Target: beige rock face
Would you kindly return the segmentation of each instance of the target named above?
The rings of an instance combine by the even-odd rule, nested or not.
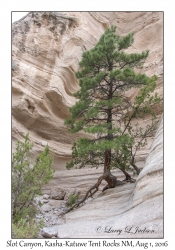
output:
[[[157,93],[163,97],[163,12],[52,12],[34,12],[12,25],[12,151],[18,139],[22,140],[28,131],[31,139],[34,143],[33,152],[33,158],[42,151],[47,143],[55,154],[54,165],[56,170],[54,177],[49,184],[43,187],[43,192],[49,195],[53,186],[61,186],[65,188],[74,188],[81,191],[81,196],[85,193],[88,187],[95,183],[103,169],[65,170],[66,161],[71,160],[71,149],[73,141],[83,133],[70,134],[64,126],[64,121],[69,115],[68,108],[72,106],[76,100],[72,95],[79,87],[75,75],[83,52],[93,47],[107,27],[113,24],[117,26],[117,33],[122,36],[134,31],[134,43],[128,52],[140,52],[144,50],[150,50],[150,54],[145,63],[145,68],[141,71],[151,76],[158,75]],[[136,238],[162,237],[162,157],[161,139],[159,130],[143,170],[137,180],[136,184],[129,184],[106,191],[95,200],[88,203],[76,211],[66,215],[67,223],[61,226],[58,233],[60,237],[108,237],[132,237],[123,231],[125,226],[144,229],[155,230],[154,234],[150,232],[135,234]],[[144,160],[149,150],[153,137],[149,137],[148,146],[139,152],[138,159],[140,166],[143,167]],[[104,232],[106,226],[110,226],[114,229],[122,229],[122,236]],[[145,127],[150,118],[146,117],[138,122]],[[163,111],[161,104],[155,108],[160,117]],[[120,179],[124,178],[119,171],[115,170],[114,174]],[[136,95],[136,91],[132,90],[128,93],[131,99]],[[101,226],[100,233],[94,229]]]
[[[137,179],[136,183],[131,183],[108,190],[107,190],[100,194],[97,198],[74,211],[67,214],[66,217],[66,224],[60,225],[58,228],[58,236],[68,238],[163,238],[163,159],[162,155],[163,145],[163,122],[161,122],[150,151],[145,163],[144,167]]]
[[[70,134],[64,126],[64,119],[69,116],[68,108],[74,104],[75,100],[72,95],[78,88],[78,83],[74,74],[78,69],[78,63],[81,59],[82,53],[95,45],[99,38],[106,28],[113,24],[117,26],[117,31],[120,36],[125,35],[129,32],[134,32],[135,41],[129,52],[140,52],[144,50],[150,50],[150,55],[145,64],[145,72],[149,75],[157,74],[159,78],[157,88],[157,92],[162,96],[163,66],[163,13],[159,12],[71,12],[67,13],[51,12],[34,12],[28,14],[25,18],[13,24],[12,29],[12,130],[13,150],[15,145],[16,139],[23,139],[28,130],[31,138],[35,145],[33,151],[34,156],[43,149],[47,142],[55,154],[54,166],[59,170],[64,169],[66,162],[70,159],[72,142],[80,135]],[[144,158],[151,143],[149,143],[148,148],[140,153],[140,158]],[[162,106],[157,106],[157,112],[162,114]],[[130,90],[131,99],[135,96],[135,92]],[[140,122],[145,124],[145,120]]]

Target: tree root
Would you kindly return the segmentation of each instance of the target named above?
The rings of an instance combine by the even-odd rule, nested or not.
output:
[[[117,178],[110,173],[109,175],[105,173],[103,175],[99,177],[97,183],[90,188],[86,193],[84,197],[78,202],[71,207],[63,213],[66,214],[74,209],[79,207],[82,204],[90,197],[94,198],[93,197],[93,195],[97,192],[100,185],[102,181],[102,180],[106,180],[106,182],[108,177],[110,178],[112,177],[114,182],[114,178],[116,178],[115,184],[112,186],[109,185],[109,183],[103,188],[102,192],[103,192],[107,189],[113,188],[117,186],[123,185],[129,182],[133,183],[134,181],[135,183],[135,179],[129,178],[127,178],[124,180],[123,181],[117,180]]]
[[[131,183],[135,183],[136,181],[136,180],[132,178],[128,180],[126,179],[122,180],[124,181],[117,180],[116,186],[114,187],[123,185],[129,182]],[[109,185],[108,184],[103,188],[102,192],[103,192],[108,189],[110,189]]]
[[[101,183],[104,178],[104,176],[103,174],[100,178],[99,176],[97,183],[88,190],[85,195],[83,199],[82,199],[78,202],[75,204],[65,212],[65,214],[69,212],[75,208],[79,207],[79,206],[85,202],[85,200],[86,200],[90,197],[94,198],[93,197],[93,195],[98,191],[98,187],[99,187]],[[91,191],[94,190],[93,192]]]

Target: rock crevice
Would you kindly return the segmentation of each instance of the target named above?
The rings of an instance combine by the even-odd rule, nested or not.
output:
[[[49,195],[54,186],[61,186],[65,188],[77,188],[82,190],[82,195],[96,181],[103,171],[99,169],[66,170],[65,165],[71,158],[71,148],[74,141],[84,133],[70,134],[64,125],[64,121],[69,115],[69,109],[76,101],[72,94],[80,88],[74,73],[79,69],[79,62],[84,51],[92,48],[108,26],[116,25],[118,34],[122,36],[134,31],[134,42],[128,52],[139,52],[150,50],[149,56],[145,63],[145,67],[140,73],[145,73],[149,76],[158,75],[157,93],[163,98],[163,12],[35,12],[29,12],[27,15],[12,25],[12,152],[14,150],[17,140],[23,140],[28,131],[34,145],[32,153],[33,158],[42,151],[47,143],[55,156],[54,162],[55,174],[49,184],[43,186],[43,193]],[[123,225],[150,229],[147,234],[136,234],[137,238],[161,238],[163,234],[162,215],[163,190],[162,169],[162,135],[163,124],[161,123],[152,145],[154,134],[149,137],[147,146],[138,153],[137,160],[142,168],[145,157],[149,154],[144,167],[135,184],[127,184],[112,190],[107,190],[96,199],[89,202],[76,211],[66,215],[66,223],[58,227],[58,237],[69,237],[116,237],[116,234],[105,234],[105,226],[110,226],[116,229]],[[162,103],[154,108],[160,118],[163,111]],[[149,116],[138,121],[141,126],[145,126],[149,120]],[[131,101],[136,94],[135,90],[130,90],[129,94]],[[114,174],[120,179],[124,178],[119,171],[115,170]],[[103,230],[99,233],[94,230],[99,224]],[[122,237],[130,237],[123,227]],[[109,209],[106,199],[112,205]],[[47,201],[45,209],[49,209]],[[53,234],[55,238],[55,227]],[[150,233],[154,229],[154,234]]]

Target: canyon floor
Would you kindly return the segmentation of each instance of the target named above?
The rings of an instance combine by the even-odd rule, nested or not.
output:
[[[62,216],[61,214],[65,207],[65,201],[57,201],[57,210],[53,206],[53,200],[48,201],[54,211],[58,216],[58,225],[55,224],[43,230],[54,230],[55,232],[54,237],[63,238],[163,238],[163,159],[162,155],[163,151],[163,139],[162,135],[163,127],[163,122],[161,122],[147,158],[145,162],[139,162],[140,168],[143,166],[142,170],[137,178],[135,183],[128,183],[121,186],[101,192],[102,186],[99,191],[93,199],[91,198],[85,202],[82,206]],[[95,183],[95,179],[99,176],[101,169],[96,170],[92,175],[93,169],[87,169],[83,170],[73,170],[60,172],[59,183],[61,187],[68,188],[72,188],[87,190],[91,183]],[[117,169],[113,173],[122,180],[123,177]],[[46,208],[47,213],[52,209]],[[52,196],[52,190],[50,194]]]

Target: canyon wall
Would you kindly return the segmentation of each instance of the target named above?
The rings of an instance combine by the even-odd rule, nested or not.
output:
[[[163,238],[163,159],[162,155],[163,149],[163,121],[162,119],[152,145],[146,160],[145,165],[138,177],[136,183],[129,183],[125,185],[116,187],[116,188],[107,190],[100,194],[96,199],[92,200],[76,210],[67,214],[66,217],[66,223],[58,226],[58,237],[64,238]]]
[[[30,139],[34,142],[33,155],[34,156],[43,150],[45,145],[48,143],[51,149],[55,153],[54,168],[61,170],[65,169],[65,164],[71,157],[71,147],[74,140],[82,134],[80,133],[75,135],[68,132],[64,125],[64,121],[69,115],[68,108],[75,104],[75,99],[72,95],[79,87],[74,73],[78,70],[78,64],[84,51],[93,47],[107,27],[113,24],[117,26],[117,31],[120,36],[125,35],[130,32],[134,32],[134,37],[135,41],[129,51],[132,52],[140,52],[144,50],[150,50],[150,55],[146,61],[144,70],[149,76],[158,75],[157,91],[162,97],[163,91],[163,12],[31,12],[20,20],[12,24],[12,149],[14,149],[17,139],[23,139],[26,133],[30,132]],[[153,138],[150,138],[147,148],[139,152],[140,159],[143,160],[147,153]],[[157,107],[157,115],[162,114],[162,104]],[[129,94],[133,98],[136,94],[132,89]],[[140,120],[140,124],[146,124],[148,117],[144,120]]]
[[[53,178],[48,185],[43,186],[43,193],[49,194],[52,187],[56,185],[66,188],[86,189],[95,183],[101,173],[101,169],[66,170],[65,165],[71,158],[71,151],[72,143],[83,133],[70,134],[64,125],[64,121],[69,115],[69,109],[76,101],[73,94],[79,87],[75,74],[79,67],[79,62],[84,51],[93,47],[106,29],[112,25],[116,25],[118,34],[122,36],[134,31],[134,42],[128,52],[141,52],[145,50],[150,50],[150,54],[141,73],[145,72],[149,76],[156,74],[158,78],[156,91],[163,98],[163,12],[30,12],[24,18],[12,24],[12,152],[15,148],[16,141],[23,139],[28,131],[30,139],[35,143],[32,152],[33,158],[44,149],[47,143],[55,154],[54,165],[56,171]],[[163,152],[162,141],[162,134],[163,124],[161,123],[152,145],[154,135],[148,139],[148,145],[140,151],[137,158],[139,167],[144,167],[135,184],[127,184],[112,190],[107,190],[95,200],[74,212],[69,213],[66,217],[66,224],[58,226],[58,237],[107,237],[104,228],[111,225],[115,229],[121,229],[121,225],[137,227],[141,226],[150,230],[145,234],[139,234],[139,238],[146,237],[163,237],[163,201],[162,156]],[[155,107],[159,118],[163,112],[162,103]],[[145,126],[149,120],[149,116],[139,121],[140,125]],[[94,231],[98,226],[102,226],[102,233],[91,231],[92,225]],[[114,172],[120,180],[124,177],[117,169]],[[131,99],[136,95],[136,91],[132,90],[128,93]],[[122,226],[123,233],[117,237],[129,237]],[[105,206],[111,204],[110,209]],[[117,235],[108,234],[109,237]],[[144,162],[149,151],[150,153]],[[86,220],[85,215],[90,219]],[[152,234],[152,230],[157,231]]]

